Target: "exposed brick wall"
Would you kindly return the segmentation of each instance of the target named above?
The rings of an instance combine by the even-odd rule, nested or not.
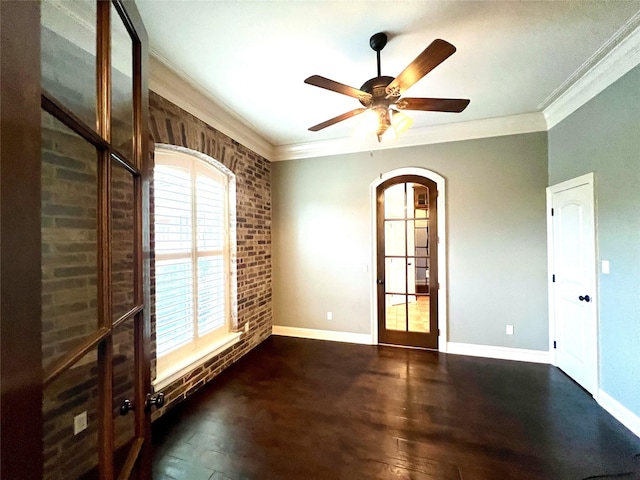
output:
[[[236,175],[237,201],[236,205],[238,320],[237,329],[242,330],[249,323],[249,331],[242,334],[240,342],[162,390],[166,396],[166,407],[154,413],[153,418],[157,418],[170,408],[194,392],[269,336],[272,329],[272,313],[271,220],[271,185],[270,162],[155,93],[150,91],[150,129],[155,142],[181,146],[203,153],[221,162]],[[155,339],[155,315],[152,315],[152,335]],[[152,346],[152,354],[155,358],[155,340]]]
[[[43,366],[47,366],[70,351],[98,328],[97,302],[97,211],[98,199],[97,156],[94,148],[47,114],[43,114],[42,163],[42,328]],[[235,173],[237,192],[236,212],[237,249],[238,331],[249,322],[250,330],[242,335],[240,342],[165,389],[168,406],[153,414],[155,418],[202,386],[270,335],[272,326],[271,291],[271,230],[270,163],[152,92],[151,97],[152,132],[156,142],[179,145],[204,153],[222,162]],[[45,479],[77,478],[97,464],[98,386],[97,354],[94,350],[45,389],[43,400]],[[111,195],[113,240],[112,249],[112,312],[115,319],[133,307],[132,247],[133,243],[132,188],[130,175],[114,162]],[[114,421],[116,449],[133,437],[133,415],[118,417],[118,408],[123,398],[133,398],[133,334],[126,324],[114,333]],[[88,411],[88,429],[73,436],[73,416]],[[156,288],[152,282],[152,296]],[[151,257],[153,262],[153,235]]]

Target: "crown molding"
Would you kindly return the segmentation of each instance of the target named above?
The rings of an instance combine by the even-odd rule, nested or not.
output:
[[[640,64],[640,10],[624,25],[615,34],[543,102],[539,107],[543,111],[549,130],[635,67]]]
[[[405,147],[467,140],[544,131],[548,129],[543,113],[528,113],[523,114],[447,124],[409,130],[399,138],[390,143],[378,142],[374,139],[343,138],[337,139],[276,146],[273,161],[281,161],[342,154],[374,151]]]
[[[184,73],[180,74],[176,73],[177,69],[164,60],[156,52],[151,52],[149,64],[149,89],[160,95],[198,118],[217,130],[270,161],[274,155],[274,146],[267,140],[261,136],[249,125],[228,109],[221,107],[221,102],[216,100],[213,95],[198,88],[192,80]]]

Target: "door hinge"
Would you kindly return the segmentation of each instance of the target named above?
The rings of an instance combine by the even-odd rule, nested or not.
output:
[[[552,274],[552,282],[555,283],[556,281],[555,274]]]
[[[553,341],[553,348],[556,349],[557,347],[556,341]]]
[[[551,208],[551,216],[554,216],[554,208]]]

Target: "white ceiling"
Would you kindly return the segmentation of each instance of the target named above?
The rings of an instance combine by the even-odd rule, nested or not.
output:
[[[357,117],[313,133],[306,128],[360,106],[356,99],[304,84],[305,77],[317,74],[357,88],[376,75],[376,56],[369,46],[369,37],[380,30],[388,33],[389,41],[382,53],[382,75],[397,76],[434,38],[443,38],[457,47],[457,52],[411,88],[406,95],[472,99],[464,113],[408,112],[414,119],[412,130],[456,122],[463,122],[542,111],[639,24],[640,1],[438,1],[204,1],[136,0],[149,35],[151,54],[275,147],[351,137],[358,123]]]

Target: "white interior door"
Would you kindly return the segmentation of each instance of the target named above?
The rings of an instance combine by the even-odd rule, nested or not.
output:
[[[552,278],[550,293],[551,332],[556,350],[556,365],[592,394],[596,392],[598,384],[598,334],[596,296],[596,263],[594,217],[593,175],[591,174],[548,188],[548,195],[552,208],[550,240],[550,262]]]

